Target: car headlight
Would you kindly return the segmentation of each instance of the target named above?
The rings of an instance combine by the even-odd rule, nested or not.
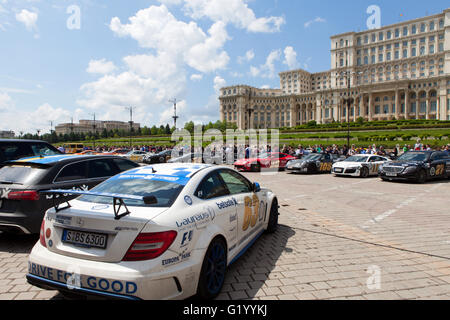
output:
[[[417,170],[417,167],[413,166],[409,166],[411,167],[407,167],[404,169],[404,173],[409,173],[413,172]]]

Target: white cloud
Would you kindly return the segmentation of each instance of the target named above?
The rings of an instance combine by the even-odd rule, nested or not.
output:
[[[284,51],[285,59],[283,62],[284,64],[288,66],[289,69],[295,69],[299,68],[299,64],[297,60],[297,54],[293,48],[294,47],[288,46],[287,46]]]
[[[315,19],[308,21],[304,24],[305,29],[306,28],[308,28],[314,23],[325,23],[326,21],[326,19],[320,17],[316,17]]]
[[[216,76],[214,79],[214,89],[217,94],[221,93],[220,92],[220,89],[226,86],[226,80],[219,76]]]
[[[33,31],[37,30],[37,27],[38,13],[30,11],[23,9],[21,12],[16,14],[16,20],[24,24],[25,26],[28,31]]]
[[[102,60],[91,60],[88,67],[86,71],[89,73],[96,74],[109,74],[115,71],[117,68],[114,64],[114,63],[105,59],[100,59]]]
[[[257,32],[270,33],[279,32],[281,27],[285,22],[284,17],[267,17],[257,18],[253,10],[248,7],[246,1],[242,0],[185,0],[185,4],[184,9],[187,15],[195,19],[208,18],[214,21],[221,21],[227,24],[230,23],[236,27],[242,29],[246,29],[247,31],[257,33]]]
[[[116,74],[104,74],[95,81],[83,84],[80,89],[83,95],[77,102],[80,106],[93,110],[102,110],[102,116],[106,119],[121,119],[126,115],[125,106],[135,106],[136,121],[143,125],[172,123],[171,119],[173,111],[168,101],[176,97],[181,100],[186,95],[187,81],[200,81],[205,73],[210,73],[226,68],[229,61],[229,56],[223,48],[229,37],[227,33],[225,23],[219,21],[214,23],[206,32],[193,21],[185,22],[176,19],[164,4],[140,10],[124,24],[116,17],[112,18],[109,26],[113,33],[120,37],[130,37],[138,42],[140,47],[148,50],[146,54],[130,55],[123,58],[123,71]],[[185,101],[180,104],[179,110],[180,114],[179,125],[195,114],[200,115],[204,114],[200,106],[193,108]]]
[[[14,106],[14,104],[11,97],[6,93],[4,93],[0,92],[0,111],[1,111],[5,110]]]
[[[273,50],[268,56],[264,65],[262,65],[259,67],[251,66],[250,69],[250,73],[253,77],[257,77],[259,76],[265,78],[274,78],[276,74],[275,69],[275,62],[280,60],[281,58],[282,53],[280,49],[276,50]]]
[[[199,81],[203,79],[203,75],[201,74],[192,74],[190,78],[193,81]]]
[[[218,22],[212,25],[208,32],[209,36],[194,22],[186,23],[178,20],[170,13],[165,5],[158,6],[154,6],[138,11],[136,15],[130,18],[128,24],[122,24],[117,16],[111,20],[110,27],[115,34],[122,37],[129,36],[138,41],[139,45],[144,48],[155,49],[160,52],[170,53],[178,63],[183,62],[189,66],[201,72],[211,72],[216,70],[225,68],[229,61],[228,54],[222,48],[229,37],[226,31],[224,23]]]
[[[238,59],[238,63],[241,64],[246,63],[244,62],[249,62],[253,60],[255,56],[254,50],[252,49],[250,50],[248,50],[244,56],[239,56]]]
[[[15,108],[14,105],[10,106],[7,110],[0,109],[2,121],[2,130],[11,130],[18,134],[21,130],[25,133],[31,133],[35,134],[37,129],[41,130],[41,134],[50,132],[50,120],[55,124],[69,121],[74,114],[74,112],[61,108],[55,108],[48,103],[44,103],[35,110],[31,111],[20,108]],[[75,115],[80,114],[82,110],[76,110]]]

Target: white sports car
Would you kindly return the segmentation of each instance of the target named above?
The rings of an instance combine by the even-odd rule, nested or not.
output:
[[[359,154],[350,157],[343,161],[335,163],[332,168],[332,173],[337,176],[353,176],[366,178],[367,177],[375,175],[378,175],[379,169],[386,163],[392,161],[385,157],[374,155]]]
[[[227,167],[198,164],[158,164],[130,170],[107,180],[90,191],[52,190],[47,193],[81,195],[77,199],[56,205],[48,210],[42,222],[40,240],[34,247],[29,257],[28,282],[41,288],[58,290],[64,295],[97,296],[122,299],[183,299],[197,294],[201,299],[211,299],[219,294],[223,285],[227,267],[240,257],[265,231],[274,233],[278,224],[278,203],[275,194],[266,189],[261,189],[258,183],[252,183],[239,173]]]

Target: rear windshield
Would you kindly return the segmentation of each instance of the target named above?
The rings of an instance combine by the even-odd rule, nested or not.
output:
[[[29,185],[38,183],[40,179],[44,176],[47,170],[43,168],[28,166],[21,166],[11,165],[13,166],[8,165],[0,169],[0,184],[14,184]]]
[[[153,207],[169,207],[173,204],[184,187],[185,186],[166,181],[139,179],[110,179],[100,184],[96,187],[92,189],[93,192],[110,193],[141,196],[155,196],[157,200],[157,204],[151,205]],[[79,198],[78,200],[88,202],[113,205],[113,199],[111,198],[96,196],[87,196],[87,195]],[[133,200],[125,200],[125,205],[130,206],[146,207],[150,205],[143,204],[143,201]]]

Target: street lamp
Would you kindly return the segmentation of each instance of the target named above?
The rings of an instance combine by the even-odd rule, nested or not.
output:
[[[349,117],[350,113],[350,109],[351,105],[356,101],[350,96],[351,82],[351,76],[354,75],[359,75],[363,73],[361,72],[354,72],[344,71],[340,73],[342,75],[340,76],[345,75],[347,79],[347,98],[343,98],[343,103],[347,105],[347,113],[346,111],[347,117],[347,148],[350,148],[350,121]]]

